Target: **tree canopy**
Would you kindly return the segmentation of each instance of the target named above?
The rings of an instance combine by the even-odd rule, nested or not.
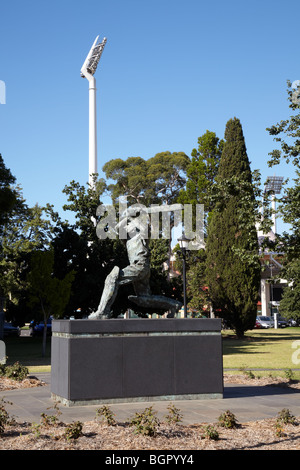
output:
[[[215,205],[208,229],[208,235],[206,248],[207,256],[207,277],[210,297],[215,312],[229,322],[239,336],[243,336],[244,332],[255,324],[260,276],[260,265],[258,255],[258,245],[253,208],[254,197],[251,172],[241,122],[235,118],[228,121],[225,130],[225,141],[217,175],[218,189],[222,196]],[[244,224],[245,219],[247,220],[247,228]],[[250,253],[249,258],[243,255]]]

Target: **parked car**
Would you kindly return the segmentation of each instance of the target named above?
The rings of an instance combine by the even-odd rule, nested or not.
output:
[[[20,328],[18,327],[13,326],[11,323],[5,322],[4,323],[3,330],[4,336],[19,336],[20,334]]]
[[[272,328],[274,327],[274,323],[273,319],[270,318],[272,317],[264,316],[259,316],[258,315],[257,320],[260,324],[262,328]]]
[[[42,321],[38,323],[35,323],[33,320],[30,324],[30,336],[35,336],[42,335],[44,331],[44,322]],[[50,317],[47,322],[47,334],[51,334],[52,332],[52,317]]]
[[[257,320],[256,321],[254,328],[257,329],[261,329],[262,327],[261,323]]]
[[[289,326],[289,324],[288,320],[285,319],[279,316],[278,316],[277,320],[277,324],[279,328],[284,328]]]

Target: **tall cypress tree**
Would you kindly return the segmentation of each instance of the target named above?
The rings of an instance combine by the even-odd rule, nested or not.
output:
[[[207,254],[207,273],[209,293],[215,313],[228,321],[239,337],[243,337],[245,331],[253,327],[255,323],[260,277],[260,265],[258,255],[258,244],[255,226],[254,203],[254,195],[251,172],[241,122],[235,118],[228,121],[225,130],[225,142],[220,162],[217,178],[217,194],[215,198],[216,203],[208,229],[208,236],[206,248]]]

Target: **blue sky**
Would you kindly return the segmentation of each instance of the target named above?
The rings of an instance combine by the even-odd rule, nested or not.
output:
[[[62,189],[72,180],[85,184],[88,180],[88,81],[80,77],[80,68],[96,36],[107,37],[107,43],[97,70],[98,158],[99,175],[104,163],[113,158],[140,156],[147,159],[162,151],[182,151],[190,155],[200,136],[208,129],[222,139],[227,120],[236,116],[241,120],[252,169],[260,169],[263,178],[272,175],[292,176],[292,168],[286,165],[268,169],[268,154],[275,146],[265,128],[291,115],[287,100],[286,80],[300,80],[300,69],[297,45],[299,41],[299,4],[275,0],[245,1],[159,0],[58,0],[16,0],[1,4],[0,53],[0,79],[6,83],[6,104],[0,104],[0,153],[23,189],[23,194],[29,205],[52,203],[63,216],[62,205],[67,201]]]

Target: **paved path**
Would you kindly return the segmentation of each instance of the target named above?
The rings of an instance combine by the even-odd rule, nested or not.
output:
[[[300,416],[300,390],[293,390],[275,386],[254,386],[231,384],[224,384],[224,399],[189,400],[171,401],[178,408],[183,416],[183,424],[189,424],[206,422],[211,423],[215,422],[223,411],[229,410],[234,413],[239,423],[273,417],[277,417],[278,412],[285,408],[289,409],[293,415]],[[46,386],[0,392],[0,398],[12,403],[12,405],[5,405],[7,412],[18,421],[23,421],[39,423],[41,412],[50,415],[56,414],[53,408],[54,403],[51,398],[50,381],[50,374],[39,374],[38,378],[46,382]],[[167,412],[168,401],[156,401],[154,402],[126,403],[109,405],[110,409],[115,413],[115,417],[118,422],[124,422],[133,416],[135,412],[143,410],[151,405],[158,412],[157,417],[162,418]],[[77,420],[84,422],[95,418],[97,409],[102,405],[75,406],[67,407],[60,405],[59,408],[62,413],[60,419],[67,423]]]

